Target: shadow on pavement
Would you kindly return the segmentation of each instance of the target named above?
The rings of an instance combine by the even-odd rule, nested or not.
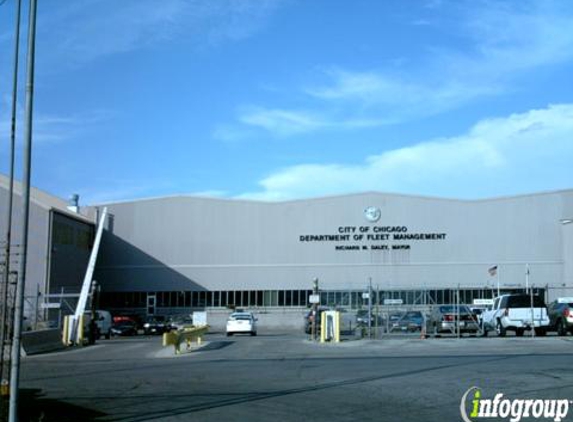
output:
[[[235,342],[231,341],[211,341],[210,343],[204,346],[197,350],[202,352],[205,351],[219,350],[229,346],[233,344]]]
[[[19,397],[19,422],[76,422],[81,421],[86,422],[95,421],[107,414],[96,410],[85,408],[57,400],[43,397],[40,389],[21,389]]]

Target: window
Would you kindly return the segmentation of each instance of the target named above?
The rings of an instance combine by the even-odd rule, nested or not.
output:
[[[300,293],[302,293],[298,290],[294,290],[296,291],[293,291],[293,295],[292,302],[293,306],[299,306],[300,302]]]
[[[292,291],[289,290],[285,292],[285,306],[292,306]]]

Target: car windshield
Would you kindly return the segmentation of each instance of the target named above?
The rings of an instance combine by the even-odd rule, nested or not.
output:
[[[458,307],[456,306],[441,306],[439,309],[441,313],[447,314],[450,313],[457,313],[458,311]],[[470,311],[468,307],[464,306],[460,306],[459,309],[459,313],[470,313]]]
[[[231,315],[231,319],[238,320],[251,320],[252,318],[252,316],[247,314],[239,314],[235,315]]]

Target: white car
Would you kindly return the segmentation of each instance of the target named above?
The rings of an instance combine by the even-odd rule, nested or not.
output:
[[[233,312],[229,317],[227,321],[226,328],[226,333],[228,337],[236,333],[248,333],[252,336],[257,336],[257,326],[256,322],[257,320],[252,313],[248,312]]]

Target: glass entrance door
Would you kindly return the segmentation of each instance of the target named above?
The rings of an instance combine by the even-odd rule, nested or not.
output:
[[[155,313],[156,305],[156,294],[154,293],[148,293],[147,298],[147,315],[152,317]]]

